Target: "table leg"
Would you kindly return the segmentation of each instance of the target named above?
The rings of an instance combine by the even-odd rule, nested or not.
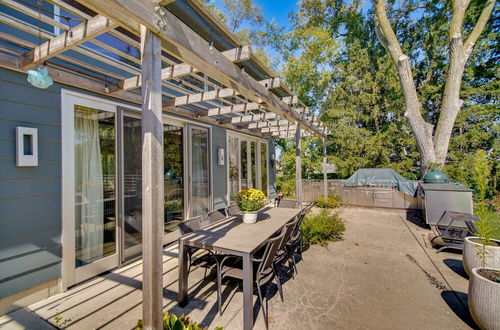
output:
[[[249,254],[243,256],[243,327],[245,330],[249,330],[253,328],[253,267],[252,256]]]
[[[182,240],[179,240],[179,249],[178,253],[179,265],[178,264],[179,269],[178,290],[178,302],[181,307],[187,306],[188,302],[187,288],[188,284],[187,281],[188,273],[187,275],[188,267],[188,261],[187,248]]]

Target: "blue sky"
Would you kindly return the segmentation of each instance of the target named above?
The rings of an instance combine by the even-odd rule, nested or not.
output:
[[[297,4],[298,0],[254,0],[254,2],[262,8],[264,15],[265,19],[269,21],[274,17],[279,24],[280,25],[290,27],[289,22],[288,15],[290,11],[297,11],[299,7]],[[215,2],[218,8],[222,8],[222,0],[216,0]]]

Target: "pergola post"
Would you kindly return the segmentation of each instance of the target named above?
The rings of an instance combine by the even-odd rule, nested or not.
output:
[[[299,123],[297,123],[296,131],[295,134],[296,156],[296,198],[299,205],[302,205],[302,179],[301,146],[301,128]]]
[[[323,137],[323,184],[324,196],[325,202],[328,197],[328,192],[327,173],[327,167],[326,169],[327,161],[326,141],[325,137],[324,139]]]
[[[142,135],[142,220],[143,234],[142,238],[143,258],[143,313],[144,329],[162,329],[163,301],[163,264],[162,260],[163,238],[163,202],[164,196],[163,173],[163,135],[162,114],[161,47],[160,39],[147,28],[141,24],[141,47]]]

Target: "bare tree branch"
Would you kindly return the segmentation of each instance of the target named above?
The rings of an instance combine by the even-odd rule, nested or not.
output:
[[[468,56],[472,51],[472,49],[477,41],[479,37],[482,33],[488,21],[497,0],[488,0],[485,5],[476,24],[476,25],[469,35],[464,45],[464,50]]]

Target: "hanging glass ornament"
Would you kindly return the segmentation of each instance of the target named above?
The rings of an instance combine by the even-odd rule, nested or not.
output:
[[[33,69],[28,70],[28,76],[27,81],[34,86],[38,88],[45,89],[49,87],[53,84],[53,80],[50,76],[47,70],[43,65],[42,67],[40,67],[36,70],[31,70]]]
[[[38,88],[45,89],[49,87],[54,83],[48,72],[46,68],[46,62],[44,65],[40,65],[37,70],[31,69],[27,71],[28,75],[27,81],[34,86]],[[41,46],[41,26],[40,24],[41,20],[42,0],[38,0],[38,9],[39,13],[38,28],[38,45]]]

